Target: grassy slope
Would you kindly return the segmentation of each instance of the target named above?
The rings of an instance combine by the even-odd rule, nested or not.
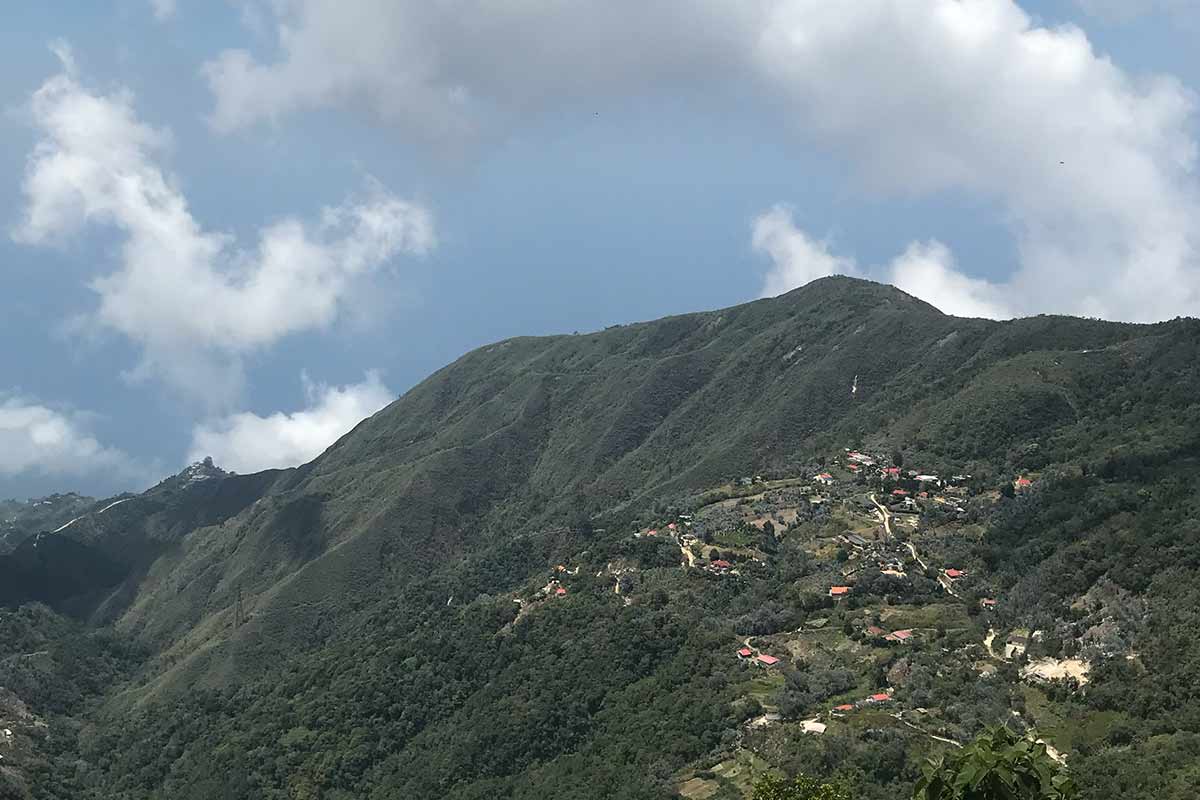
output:
[[[936,471],[956,465],[990,476],[1117,452],[1159,448],[1191,429],[1199,328],[1192,320],[1144,327],[1049,317],[1002,323],[951,318],[890,287],[834,277],[775,299],[583,335],[515,339],[478,349],[443,369],[347,435],[316,461],[297,470],[216,480],[198,490],[166,484],[71,533],[118,551],[152,554],[97,612],[159,654],[152,668],[109,703],[112,710],[183,698],[206,687],[253,686],[256,677],[318,663],[356,701],[394,655],[379,642],[379,626],[394,624],[397,638],[421,637],[423,625],[461,624],[435,612],[452,594],[463,601],[507,591],[589,543],[578,531],[586,520],[617,531],[655,507],[741,475],[805,473],[815,454],[848,445],[888,448],[903,442],[912,462]],[[413,741],[414,753],[432,752],[491,711],[483,696]],[[236,631],[231,625],[239,588],[250,620]],[[579,624],[613,614],[620,609],[590,609]],[[1138,404],[1143,387],[1155,388],[1153,408]],[[346,663],[347,642],[365,660]],[[612,731],[638,721],[611,717]]]
[[[805,469],[813,451],[843,443],[913,443],[927,463],[972,461],[980,471],[1004,466],[1015,450],[1075,430],[1118,373],[1137,373],[1189,328],[1187,324],[1138,326],[1042,317],[1003,324],[949,317],[891,287],[833,277],[772,300],[581,335],[514,339],[476,350],[437,373],[348,434],[315,462],[277,478],[266,496],[218,526],[197,529],[156,563],[120,625],[169,652],[174,666],[152,684],[156,689],[227,678],[234,662],[253,662],[320,644],[322,626],[375,594],[499,538],[597,517],[601,524],[622,524],[659,502],[747,473]],[[238,585],[255,615],[230,641],[228,623]],[[849,389],[856,374],[860,391],[852,397]]]

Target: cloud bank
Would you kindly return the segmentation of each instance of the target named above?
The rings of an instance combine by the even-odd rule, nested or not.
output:
[[[368,186],[361,196],[325,209],[315,222],[286,217],[261,228],[254,249],[240,249],[229,234],[205,230],[188,209],[187,199],[158,162],[170,143],[170,134],[138,120],[128,91],[105,94],[89,90],[78,80],[68,52],[60,48],[65,70],[35,91],[29,110],[40,139],[29,158],[23,185],[27,210],[13,237],[30,245],[58,245],[89,225],[118,232],[121,239],[117,269],[92,281],[100,306],[86,319],[91,325],[121,334],[141,347],[141,360],[133,375],[159,378],[184,393],[221,407],[235,400],[242,386],[242,358],[293,333],[329,327],[337,318],[356,278],[379,270],[400,254],[424,255],[436,244],[431,215],[423,207],[396,197],[377,184]]]
[[[382,382],[377,372],[368,372],[361,383],[339,387],[312,383],[306,375],[302,375],[308,406],[302,410],[290,414],[278,412],[264,417],[249,412],[235,413],[194,427],[188,460],[194,462],[210,455],[220,467],[244,473],[296,466],[312,460],[358,423],[381,409],[396,397]]]
[[[0,478],[27,475],[80,477],[106,472],[130,480],[144,478],[144,473],[128,455],[117,449],[105,446],[87,431],[88,415],[54,409],[30,399],[14,395],[0,394]]]
[[[878,194],[903,195],[963,191],[1000,203],[1020,259],[1002,283],[1015,314],[1055,311],[1130,320],[1153,320],[1200,311],[1199,205],[1194,170],[1197,147],[1188,125],[1195,103],[1191,93],[1170,77],[1132,77],[1096,51],[1077,26],[1040,27],[1012,0],[865,0],[832,4],[819,0],[665,0],[621,9],[593,0],[481,4],[433,4],[410,0],[276,0],[260,10],[277,24],[278,58],[260,60],[246,50],[225,51],[204,67],[215,98],[214,126],[230,131],[304,110],[331,107],[362,111],[411,138],[468,138],[512,124],[540,110],[601,97],[733,81],[792,120],[800,146],[818,145],[855,166],[861,185]],[[955,268],[945,276],[960,294],[968,277]]]

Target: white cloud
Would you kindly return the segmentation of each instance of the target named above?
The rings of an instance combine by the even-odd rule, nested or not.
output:
[[[1015,316],[1004,300],[1004,290],[986,281],[969,277],[957,269],[952,254],[944,244],[936,241],[911,243],[905,251],[885,266],[864,269],[852,258],[833,254],[826,243],[818,241],[795,225],[791,212],[781,206],[776,206],[757,217],[753,224],[752,245],[755,250],[768,256],[773,264],[764,278],[761,297],[777,296],[822,277],[837,275],[864,277],[893,284],[904,291],[929,303],[945,313],[957,316],[1003,319]]]
[[[84,414],[54,409],[30,399],[8,394],[0,394],[0,478],[27,475],[52,476],[79,476],[112,473],[129,478],[143,477],[143,473],[126,453],[103,445],[88,432],[88,417]]]
[[[164,21],[171,18],[177,12],[177,5],[176,0],[149,0],[151,8],[156,19],[160,21]]]
[[[764,281],[762,296],[777,296],[819,278],[837,274],[852,275],[858,271],[852,260],[832,254],[827,242],[817,241],[795,226],[792,212],[784,206],[776,206],[755,219],[753,226],[752,245],[755,250],[768,256],[773,264]]]
[[[179,187],[157,162],[170,142],[170,135],[137,119],[129,92],[102,94],[87,90],[76,77],[68,56],[64,58],[65,71],[47,81],[32,97],[32,120],[42,136],[29,159],[23,186],[28,208],[13,237],[28,244],[54,245],[88,225],[112,227],[123,236],[118,269],[92,281],[100,305],[88,319],[93,325],[122,334],[141,346],[142,359],[133,375],[160,377],[175,387],[216,404],[229,403],[240,391],[242,357],[297,332],[326,328],[336,320],[356,278],[375,272],[401,253],[423,254],[435,245],[431,216],[425,209],[371,184],[362,196],[325,210],[314,223],[286,217],[261,228],[254,250],[240,250],[229,235],[204,229],[191,213]]]
[[[956,268],[952,254],[944,244],[936,241],[910,244],[904,253],[892,261],[884,278],[902,290],[929,303],[945,313],[962,317],[980,317],[992,319],[1005,319],[1014,316],[1004,301],[1002,289],[986,281],[968,277]]]
[[[279,58],[261,61],[247,51],[225,52],[205,67],[216,100],[213,122],[225,131],[315,107],[362,109],[411,136],[465,138],[527,118],[540,109],[612,96],[731,81],[791,116],[801,138],[821,145],[853,165],[863,186],[880,193],[909,194],[962,191],[1000,203],[1021,259],[1005,282],[1016,314],[1052,310],[1134,320],[1158,319],[1200,310],[1200,202],[1193,170],[1197,148],[1189,127],[1195,99],[1178,81],[1164,77],[1133,77],[1093,50],[1084,32],[1075,26],[1040,27],[1012,0],[718,0],[632,4],[615,14],[609,2],[534,0],[517,4],[433,4],[414,0],[282,0],[260,6],[277,24]]]
[[[245,50],[226,50],[203,68],[218,101],[211,120],[219,130],[230,130],[298,111],[333,105],[356,107],[425,141],[456,142],[477,137],[486,123],[522,118],[552,105],[626,93],[645,80],[686,83],[738,65],[744,43],[754,36],[766,4],[761,0],[658,0],[648,3],[623,3],[617,12],[610,3],[528,0],[518,3],[432,3],[421,0],[272,0],[257,5],[259,18],[276,18],[281,60],[263,64]]]
[[[197,461],[210,455],[220,467],[241,472],[254,472],[266,469],[296,466],[312,460],[357,424],[394,400],[396,396],[383,384],[377,372],[368,372],[362,383],[340,387],[313,383],[302,374],[308,406],[303,410],[288,414],[279,412],[264,417],[248,412],[237,413],[194,426],[189,461]]]

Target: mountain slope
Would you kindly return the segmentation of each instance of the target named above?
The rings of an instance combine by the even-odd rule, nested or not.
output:
[[[1090,480],[1071,503],[1117,491],[1100,477],[1078,477],[1082,464],[1169,463],[1191,476],[1182,455],[1199,430],[1200,324],[1190,319],[1144,327],[1046,316],[1003,323],[950,317],[891,287],[832,277],[774,299],[582,335],[513,339],[476,350],[436,373],[300,469],[240,477],[200,470],[86,517],[55,535],[99,549],[123,566],[118,586],[79,612],[153,655],[103,696],[96,717],[124,720],[167,749],[127,748],[100,778],[111,796],[415,796],[589,797],[593,780],[612,796],[658,797],[678,766],[729,744],[748,703],[737,694],[742,669],[724,654],[742,617],[788,620],[809,602],[806,575],[835,576],[829,550],[799,544],[835,522],[813,510],[753,581],[705,583],[679,571],[680,549],[628,538],[631,530],[697,504],[702,493],[744,476],[809,477],[845,446],[886,454],[902,447],[909,462],[940,474],[971,473],[979,487],[997,487],[1018,472],[1043,471],[1052,486]],[[978,551],[978,531],[996,529],[999,543],[1025,531],[978,495],[968,528],[936,540],[946,557],[978,560],[993,584],[1020,595],[1050,576],[1016,574],[1076,546],[1079,534],[1060,533],[1057,504],[1026,543]],[[564,603],[543,607],[528,593],[552,565],[586,563]],[[1092,552],[1076,552],[1091,565],[1076,587],[1053,594],[1068,606],[1111,570]],[[939,586],[931,579],[908,587],[905,602],[928,604]],[[621,564],[633,571],[635,599],[612,591]],[[579,790],[563,789],[563,777],[586,776]],[[1122,530],[1118,519],[1099,514],[1092,522]],[[967,631],[961,604],[946,617]],[[1016,601],[1013,607],[1034,616],[1036,603]]]

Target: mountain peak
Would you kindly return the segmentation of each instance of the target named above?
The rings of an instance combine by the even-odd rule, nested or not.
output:
[[[903,308],[912,311],[920,311],[945,316],[940,310],[928,303],[907,293],[893,285],[845,275],[833,275],[816,279],[775,298],[786,302],[810,305],[830,303],[842,303],[856,307],[868,305]]]

